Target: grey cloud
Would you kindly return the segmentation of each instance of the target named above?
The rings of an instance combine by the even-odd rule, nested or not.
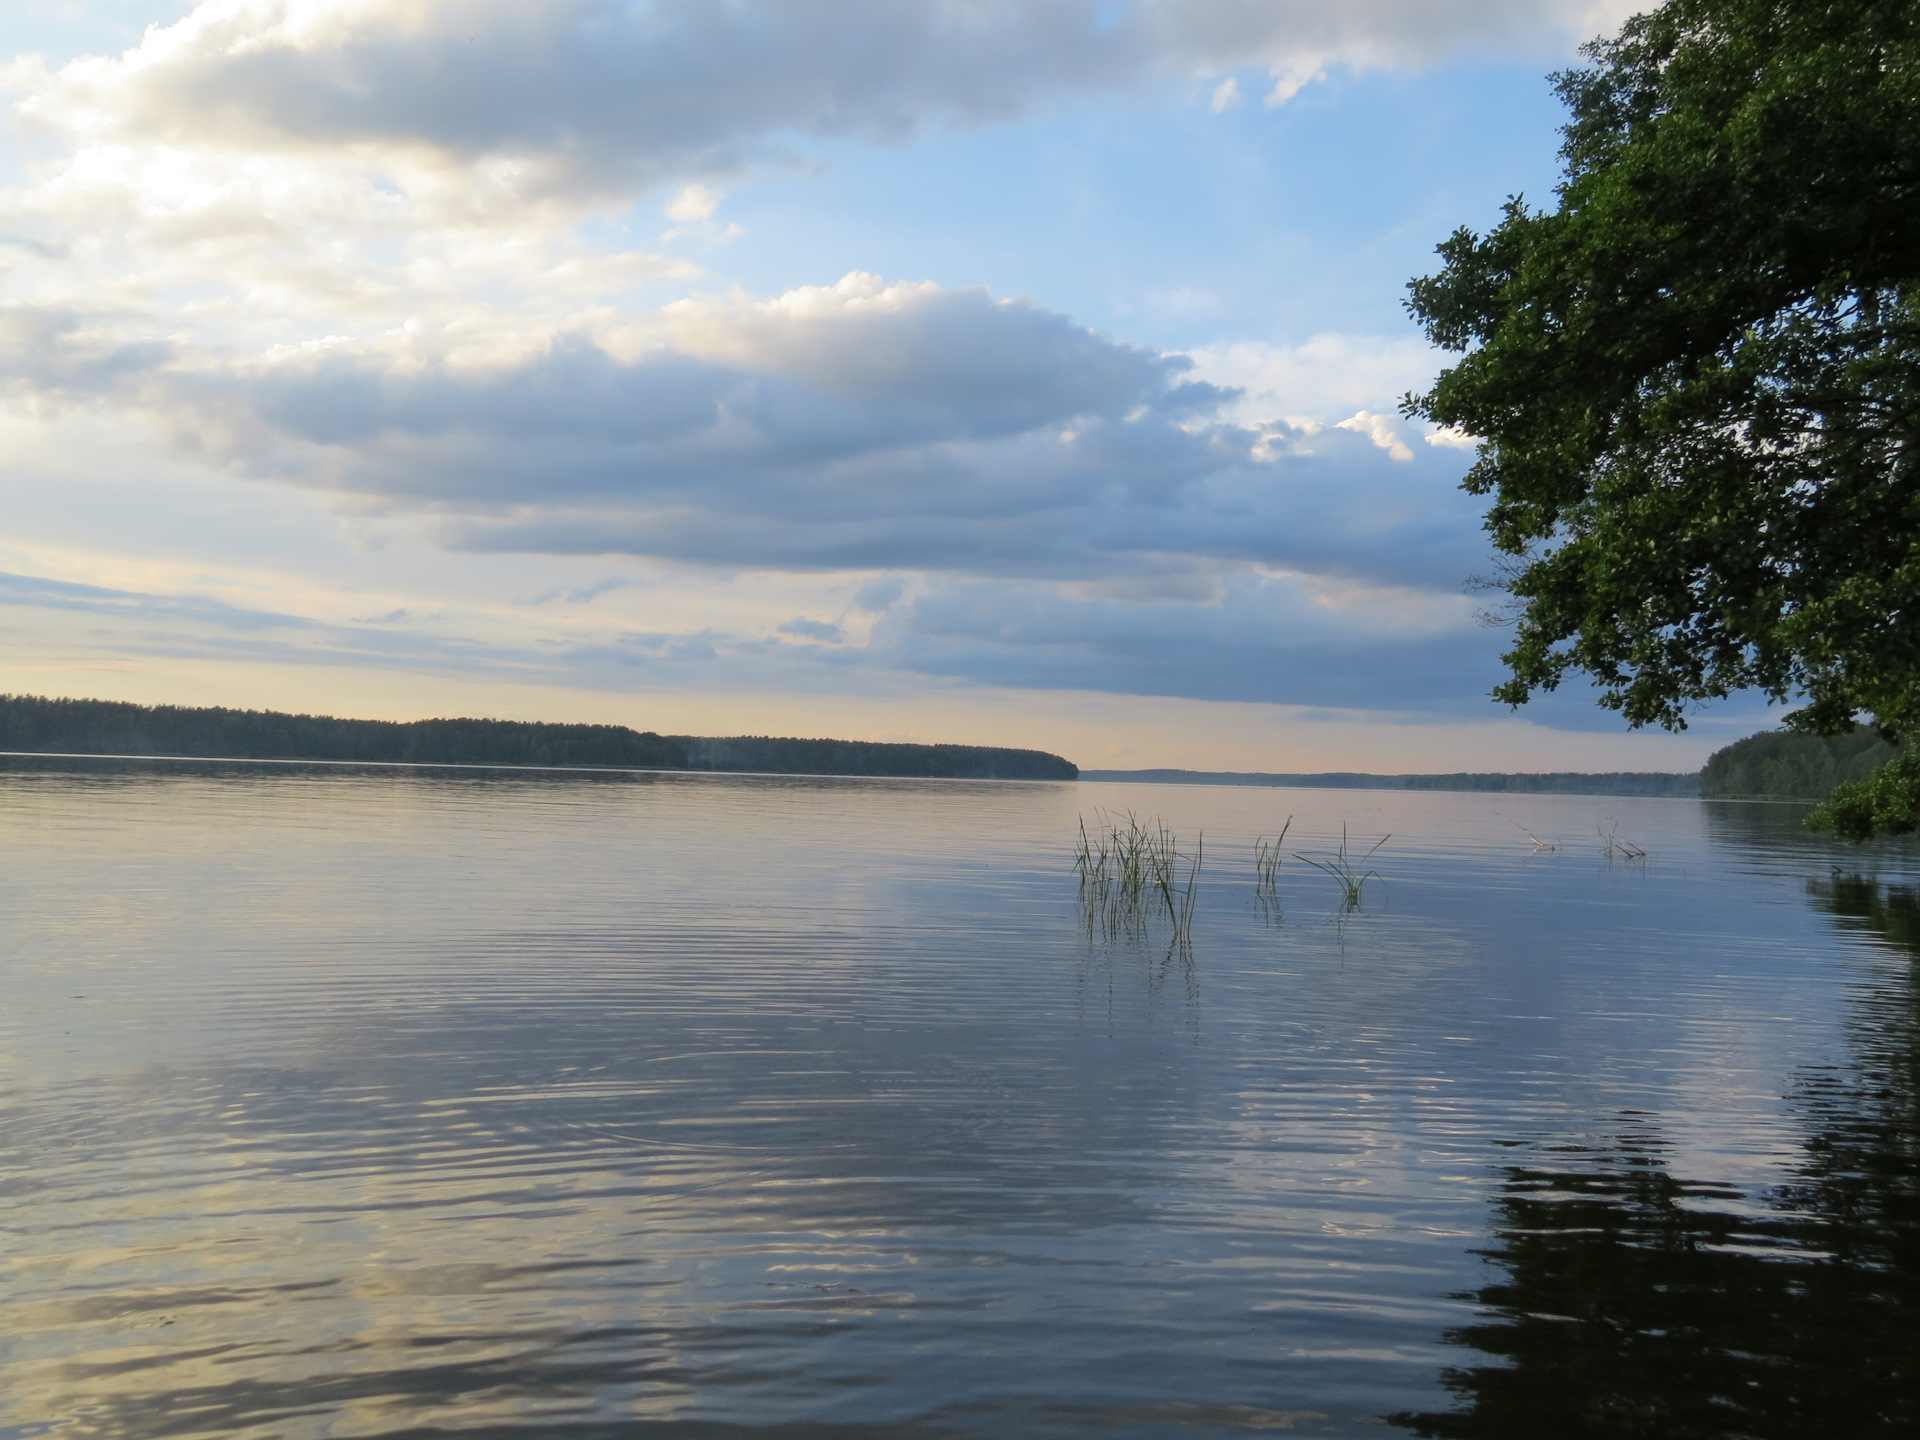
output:
[[[108,651],[130,646],[144,654],[220,660],[387,668],[625,689],[638,683],[799,692],[896,685],[902,673],[1006,686],[1436,713],[1480,714],[1494,675],[1495,636],[1471,626],[1411,638],[1374,626],[1314,620],[1287,588],[1228,578],[1211,606],[1071,596],[1056,585],[1031,582],[948,582],[887,613],[866,645],[847,644],[838,625],[798,618],[778,632],[835,644],[794,645],[706,628],[690,632],[632,632],[585,641],[558,634],[527,646],[483,642],[443,623],[424,634],[400,611],[341,627],[289,614],[243,609],[205,596],[155,594],[0,573],[0,604],[84,614],[91,630],[62,643]],[[1554,707],[1560,724],[1580,724],[1582,715]]]
[[[444,543],[459,550],[650,556],[733,568],[906,570],[1093,582],[1166,596],[1206,593],[1213,570],[1265,566],[1452,591],[1485,563],[1479,504],[1455,487],[1467,457],[1421,444],[1401,463],[1353,431],[1239,427],[1207,413],[1233,394],[1186,381],[1184,359],[1113,342],[1029,304],[998,304],[984,293],[861,282],[806,294],[813,318],[795,318],[778,303],[715,308],[700,326],[679,315],[680,344],[625,359],[578,335],[516,364],[466,370],[335,351],[264,363],[113,345],[98,321],[13,310],[0,327],[0,377],[10,384],[142,410],[172,430],[182,448],[263,477],[337,489],[433,515]]]
[[[736,667],[720,679],[746,687],[763,683],[783,659],[828,653],[809,647],[773,645],[708,629],[687,633],[627,634],[609,643],[559,639],[529,647],[492,643],[441,626],[431,633],[407,627],[422,617],[406,608],[340,625],[291,614],[238,607],[205,595],[157,593],[75,583],[28,575],[0,573],[0,606],[58,612],[84,618],[85,630],[57,632],[65,654],[90,651],[262,663],[336,665],[463,675],[488,674],[521,682],[536,680],[618,689],[630,687],[637,672],[658,683],[712,683],[716,668]],[[44,645],[49,631],[38,621],[31,636]],[[788,670],[792,680],[805,685],[809,669]]]
[[[442,523],[445,544],[466,550],[651,555],[718,565],[774,569],[898,569],[1095,582],[1166,595],[1203,593],[1206,575],[1222,567],[1269,566],[1374,583],[1458,592],[1468,575],[1486,564],[1479,502],[1457,490],[1462,458],[1434,453],[1400,465],[1357,437],[1322,434],[1313,453],[1286,453],[1261,462],[1248,456],[1245,435],[1228,430],[1217,454],[1211,436],[1176,433],[1154,469],[1135,456],[1077,453],[1049,436],[927,455],[876,456],[858,466],[778,475],[715,472],[706,502],[652,503],[642,496],[621,507],[520,506],[505,514],[451,516]],[[1139,422],[1109,437],[1109,450],[1124,450],[1127,441],[1160,439]],[[873,484],[851,485],[848,472],[874,474]]]
[[[1230,69],[1264,68],[1301,78],[1322,62],[1424,64],[1467,47],[1563,52],[1567,39],[1596,29],[1617,6],[1586,0],[1141,0],[1028,0],[1018,5],[915,0],[446,0],[406,6],[312,6],[295,16],[278,0],[202,7],[122,60],[81,61],[59,72],[22,106],[28,119],[114,137],[223,147],[396,145],[466,164],[490,156],[521,161],[525,175],[491,174],[489,184],[580,191],[648,183],[673,175],[720,172],[775,151],[783,135],[900,138],[929,122],[981,123],[1008,118],[1056,93],[1107,89]]]
[[[996,302],[980,287],[945,288],[929,284],[881,288],[869,277],[852,275],[835,287],[795,292],[792,303],[747,307],[684,303],[665,312],[681,322],[674,334],[689,352],[801,381],[814,393],[849,405],[881,402],[940,415],[957,412],[998,417],[1007,434],[1076,414],[1116,415],[1147,399],[1168,416],[1207,410],[1238,393],[1181,378],[1193,362],[1105,338],[1027,300]]]
[[[802,638],[837,644],[845,639],[844,628],[835,623],[812,620],[804,617],[798,617],[778,627],[779,632]]]
[[[870,646],[875,658],[897,668],[991,684],[1336,708],[1485,714],[1487,693],[1500,678],[1499,637],[1470,623],[1416,633],[1316,610],[1291,589],[1232,576],[1219,587],[1217,602],[1203,605],[1072,598],[1057,587],[1033,583],[947,582],[879,621]]]
[[[833,490],[862,514],[885,494],[921,486],[948,508],[1043,509],[1076,481],[1073,465],[1023,463],[999,486],[967,464],[964,447],[1029,438],[1072,421],[1089,432],[1079,451],[1140,486],[1163,488],[1207,463],[1173,421],[1220,404],[1236,393],[1183,378],[1190,361],[1102,338],[1028,302],[996,303],[985,291],[920,287],[886,308],[861,310],[862,294],[828,318],[786,318],[766,306],[718,309],[702,324],[676,318],[683,345],[622,361],[583,336],[559,337],[544,354],[491,371],[402,366],[366,354],[328,352],[261,365],[175,364],[165,349],[94,358],[66,343],[82,329],[72,317],[16,316],[24,341],[4,348],[6,368],[59,386],[146,399],[196,445],[269,470],[292,443],[307,448],[306,461],[342,487],[429,500],[557,503],[573,496],[712,499],[716,483],[762,488],[770,498],[805,474],[808,515]]]
[[[86,650],[277,664],[334,665],[533,680],[620,691],[639,684],[840,693],[865,686],[897,690],[902,673],[993,685],[1232,700],[1483,719],[1503,636],[1471,626],[1410,637],[1355,623],[1315,624],[1293,593],[1240,580],[1225,582],[1210,606],[1072,597],[1057,586],[1027,582],[947,582],[886,616],[867,645],[786,645],[720,631],[635,632],[587,642],[550,639],[527,648],[485,643],[453,633],[425,634],[405,628],[403,611],[342,627],[292,615],[237,607],[200,595],[164,595],[0,573],[0,604],[84,615],[89,631],[62,640],[68,654]],[[1570,686],[1525,708],[1526,718],[1562,729],[1618,730],[1618,718],[1595,707],[1591,692]],[[838,627],[800,619],[781,629],[832,640]],[[1756,710],[1754,696],[1716,706],[1715,715]]]
[[[419,372],[398,371],[362,358],[321,356],[306,362],[290,362],[251,372],[183,374],[175,382],[184,394],[210,405],[238,401],[268,427],[287,436],[323,445],[352,447],[397,434],[426,439],[462,433],[489,440],[505,437],[541,443],[557,440],[613,446],[668,443],[715,426],[723,403],[751,409],[753,389],[725,370],[674,354],[623,366],[588,341],[563,337],[544,355],[506,372],[461,376],[438,367]]]
[[[206,597],[158,595],[0,572],[0,604],[41,607],[133,619],[195,622],[235,631],[312,628],[313,622],[295,616],[238,607]]]
[[[176,358],[176,347],[166,340],[126,334],[127,328],[141,328],[144,318],[115,315],[88,316],[71,311],[17,304],[0,305],[0,388],[50,395],[90,398],[125,390],[128,384],[156,372]]]
[[[364,619],[345,627],[293,614],[240,607],[203,595],[154,593],[60,581],[30,575],[0,574],[0,605],[86,616],[85,636],[68,636],[67,644],[107,650],[130,648],[147,655],[270,663],[348,664],[384,668],[432,669],[454,674],[495,672],[518,678],[541,658],[457,636],[426,635],[396,627],[401,620],[416,618],[404,610]],[[35,637],[44,643],[44,632],[37,625]]]
[[[591,585],[576,588],[552,589],[527,599],[513,602],[530,606],[542,606],[558,601],[570,606],[586,605],[605,594],[631,586],[634,582],[626,578],[614,576],[605,578]]]
[[[853,608],[861,613],[874,614],[884,613],[900,600],[905,590],[905,580],[897,575],[873,579],[863,584],[854,597]]]
[[[1489,691],[1508,676],[1498,657],[1511,641],[1510,632],[1465,621],[1400,625],[1377,612],[1327,610],[1297,585],[1231,574],[1218,580],[1207,603],[1169,603],[1160,595],[1085,594],[1083,588],[1027,582],[945,580],[879,620],[863,659],[891,669],[998,686],[1258,703],[1412,718],[1482,721],[1509,713],[1489,703]],[[1619,716],[1597,706],[1598,689],[1571,682],[1560,690],[1539,695],[1517,712],[1524,720],[1562,730],[1618,734]],[[1751,693],[1703,708],[1695,718],[1709,725],[1760,712],[1765,698]]]

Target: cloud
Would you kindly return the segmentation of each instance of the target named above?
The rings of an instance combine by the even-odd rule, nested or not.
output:
[[[796,618],[778,627],[779,633],[816,641],[835,644],[842,642],[847,637],[843,627],[836,623],[813,620],[803,617]]]
[[[1241,393],[1232,414],[1249,421],[1277,414],[1326,423],[1395,400],[1407,392],[1423,390],[1431,383],[1444,356],[1414,335],[1381,336],[1321,334],[1292,347],[1249,340],[1201,347],[1188,352],[1195,363],[1194,376]]]
[[[1501,678],[1490,637],[1471,623],[1468,605],[1407,592],[1326,586],[1306,576],[1242,574],[1226,578],[1212,604],[1168,605],[1146,600],[1077,597],[1056,586],[997,582],[948,582],[883,618],[875,627],[872,651],[899,668],[1005,686],[1072,689],[1339,708],[1474,713],[1485,709],[1485,693]]]
[[[496,196],[624,193],[669,179],[716,175],[778,154],[786,136],[902,137],[931,122],[983,123],[1008,119],[1052,96],[1264,69],[1281,101],[1328,66],[1426,65],[1471,48],[1553,54],[1618,18],[1627,6],[1583,0],[1299,0],[1141,0],[1119,8],[1096,0],[1030,0],[1019,5],[954,3],[950,0],[731,0],[208,0],[175,24],[154,27],[125,55],[79,59],[52,72],[26,59],[8,73],[26,122],[75,137],[92,150],[352,155],[429,189],[435,172],[458,170]]]
[[[1027,300],[997,301],[982,287],[950,288],[931,283],[893,284],[855,272],[832,286],[800,287],[760,304],[710,298],[678,301],[663,310],[667,338],[679,352],[708,362],[782,376],[844,403],[879,401],[907,416],[990,415],[986,431],[1007,434],[1085,414],[1113,415],[1147,403],[1166,413],[1213,407],[1228,396],[1219,387],[1185,378],[1192,362],[1105,338]]]
[[[698,183],[691,183],[684,186],[663,209],[668,218],[681,223],[693,223],[710,219],[723,197],[719,191]]]
[[[1297,575],[1228,575],[1208,603],[1094,593],[1083,587],[1028,581],[938,580],[913,600],[892,605],[864,638],[833,622],[799,616],[756,632],[738,627],[501,630],[479,612],[422,615],[406,607],[341,624],[279,611],[250,609],[192,593],[168,594],[0,574],[0,606],[41,611],[33,639],[71,654],[145,654],[244,663],[344,665],[451,675],[488,675],[596,688],[628,688],[637,678],[654,685],[808,692],[887,689],[903,673],[1006,687],[1232,700],[1410,712],[1476,714],[1494,677],[1489,638],[1467,618],[1465,602],[1436,604],[1421,594],[1324,582]]]
[[[363,543],[411,546],[423,574],[517,566],[508,556],[639,556],[673,573],[803,575],[812,592],[682,609],[600,576],[626,561],[541,561],[460,638],[429,583],[331,611],[373,617],[356,627],[197,600],[14,581],[7,603],[190,630],[206,652],[232,644],[547,673],[805,678],[866,668],[1015,684],[1349,704],[1456,692],[1495,646],[1456,603],[1462,578],[1485,567],[1479,502],[1457,491],[1463,437],[1429,435],[1386,414],[1397,394],[1430,381],[1435,355],[1412,338],[1322,335],[1298,346],[1227,344],[1180,355],[1096,332],[1031,299],[857,274],[764,297],[726,289],[674,256],[622,247],[666,219],[711,242],[723,193],[745,169],[793,164],[818,139],[906,140],[932,126],[1000,124],[1067,96],[1151,89],[1200,105],[1279,100],[1340,67],[1417,66],[1474,49],[1555,54],[1619,10],[1578,1],[1040,0],[1014,5],[960,0],[216,0],[118,56],[9,69],[22,123],[40,137],[21,184],[1,193],[0,395],[21,424],[146,426],[154,470],[198,466],[327,497]],[[1175,287],[1153,301],[1168,314],[1233,314],[1231,294]]]
[[[1366,436],[1376,447],[1386,451],[1394,461],[1409,462],[1415,458],[1414,453],[1401,436],[1399,424],[1394,417],[1364,410],[1337,423],[1336,428],[1355,432]]]
[[[881,614],[888,610],[900,600],[905,593],[906,581],[900,576],[887,576],[873,579],[863,584],[853,597],[852,608],[859,612],[869,614]]]
[[[144,591],[82,584],[29,575],[0,573],[0,606],[41,611],[43,620],[29,633],[9,637],[17,655],[50,643],[65,654],[134,654],[244,662],[349,665],[439,671],[450,674],[524,675],[537,668],[559,674],[554,655],[523,651],[501,641],[425,631],[418,623],[426,618],[405,610],[357,619],[351,624],[332,624],[303,615],[238,606],[205,595]],[[79,629],[60,622],[86,617]]]
[[[1310,53],[1290,57],[1273,66],[1271,72],[1272,86],[1264,102],[1268,108],[1276,108],[1290,101],[1306,86],[1326,78],[1326,63],[1324,57]]]
[[[635,582],[625,578],[613,576],[583,587],[549,589],[518,603],[530,606],[546,605],[557,601],[569,606],[586,605],[603,595],[632,586]]]
[[[193,622],[233,631],[251,631],[312,628],[312,621],[295,616],[240,607],[207,597],[158,595],[10,573],[0,573],[0,604],[65,610],[128,619]]]
[[[734,568],[908,570],[1153,587],[1159,594],[1207,593],[1215,570],[1264,566],[1452,590],[1484,561],[1477,502],[1454,489],[1464,458],[1425,445],[1416,456],[1385,418],[1365,412],[1344,427],[1227,420],[1236,393],[1194,378],[1189,358],[1113,341],[1027,301],[1000,301],[983,289],[891,284],[858,274],[770,299],[694,299],[478,359],[421,334],[248,353],[214,352],[153,338],[158,322],[21,307],[0,311],[0,383],[36,404],[102,404],[147,415],[180,454],[428,518],[455,550],[639,555]]]
[[[1476,450],[1481,442],[1480,438],[1458,428],[1447,427],[1438,429],[1424,437],[1426,443],[1430,445],[1463,450]]]

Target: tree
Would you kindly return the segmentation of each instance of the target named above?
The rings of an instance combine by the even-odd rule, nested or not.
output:
[[[1515,705],[1584,671],[1631,726],[1684,728],[1690,708],[1746,689],[1802,704],[1787,723],[1823,735],[1869,723],[1896,743],[1920,723],[1920,30],[1915,0],[1672,0],[1584,49],[1585,64],[1554,78],[1569,112],[1557,208],[1537,211],[1515,197],[1489,234],[1460,230],[1438,247],[1443,269],[1410,285],[1409,308],[1437,344],[1463,354],[1406,412],[1483,437],[1465,488],[1492,497],[1486,525],[1505,565],[1518,630],[1496,698]],[[1851,837],[1920,824],[1920,761],[1904,753],[1871,781],[1876,796],[1836,792],[1823,818]]]

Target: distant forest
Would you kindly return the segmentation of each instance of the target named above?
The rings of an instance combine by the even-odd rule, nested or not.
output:
[[[1091,780],[1287,787],[1510,792],[1753,799],[1823,800],[1837,785],[1866,777],[1897,752],[1869,729],[1843,736],[1819,737],[1788,731],[1762,732],[1714,752],[1700,773],[1633,772],[1485,773],[1386,775],[1346,772],[1295,774],[1172,770],[1084,771],[1081,778]]]
[[[1690,797],[1700,794],[1700,776],[1693,772],[1626,772],[1470,773],[1383,775],[1352,772],[1285,774],[1254,772],[1205,772],[1163,769],[1131,771],[1083,771],[1081,778],[1089,780],[1308,788],[1464,791]]]
[[[201,707],[147,706],[120,702],[0,695],[0,751],[102,755],[685,770],[969,779],[1072,780],[1079,775],[1074,764],[1046,752],[994,747],[746,737],[712,738],[662,735],[613,725],[557,724],[477,719],[436,719],[396,722]]]
[[[1651,772],[1376,775],[1360,773],[1294,774],[1174,770],[1080,771],[1069,761],[1046,752],[995,747],[784,738],[674,736],[616,726],[449,718],[394,722],[205,707],[145,706],[121,702],[0,695],[0,751],[135,756],[640,769],[1003,780],[1095,780],[1230,785],[1818,800],[1842,783],[1863,778],[1897,752],[1869,730],[1828,738],[1775,730],[1751,736],[1715,752],[1699,774]]]
[[[1710,798],[1763,798],[1824,799],[1838,784],[1863,779],[1898,752],[1867,728],[1843,736],[1821,737],[1786,731],[1765,732],[1743,739],[1711,755],[1701,775],[1701,794]]]

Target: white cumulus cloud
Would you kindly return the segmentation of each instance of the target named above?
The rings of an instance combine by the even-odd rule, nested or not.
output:
[[[434,169],[459,169],[469,184],[525,198],[558,192],[618,190],[735,167],[776,151],[781,134],[898,136],[930,121],[988,122],[1007,118],[1056,93],[1114,88],[1249,68],[1268,71],[1272,98],[1284,99],[1328,65],[1422,65],[1471,47],[1563,53],[1567,42],[1613,23],[1628,7],[1603,0],[1143,0],[1118,8],[1097,0],[1030,0],[1017,4],[912,0],[476,0],[208,0],[174,25],[154,27],[125,55],[79,59],[56,70],[18,61],[8,75],[26,121],[106,152],[118,147],[215,153],[352,155],[427,185]]]
[[[1387,452],[1392,459],[1403,463],[1412,461],[1416,454],[1405,442],[1400,433],[1399,425],[1392,416],[1363,410],[1337,423],[1336,428],[1364,435],[1377,447]]]
[[[1444,692],[1488,652],[1456,590],[1484,555],[1478,503],[1455,487],[1471,437],[1419,433],[1384,411],[1432,378],[1435,355],[1412,338],[1322,335],[1294,347],[1244,342],[1175,353],[1094,331],[1036,300],[859,272],[758,296],[726,287],[687,260],[627,243],[623,224],[708,226],[745,171],[791,164],[822,138],[902,142],[932,126],[1002,124],[1064,96],[1156,89],[1220,111],[1246,96],[1277,103],[1339,67],[1423,66],[1469,50],[1559,56],[1626,8],[1587,0],[1025,0],[209,0],[128,51],[53,67],[23,57],[4,76],[33,149],[0,202],[0,396],[12,425],[144,431],[156,469],[215,471],[348,516],[369,547],[403,531],[449,567],[607,554],[581,583],[528,586],[520,609],[579,625],[644,599],[603,565],[847,578],[842,602],[784,598],[761,619],[709,612],[514,645],[422,640],[431,600],[341,610],[350,619],[18,576],[0,603],[72,616],[192,624],[209,654],[269,656],[265,642],[421,663],[573,666],[582,674],[727,665],[866,665],[1008,683],[1347,705]],[[1231,300],[1184,288],[1163,296],[1166,312],[1211,313]]]
[[[665,207],[665,213],[669,219],[682,223],[692,223],[710,219],[723,197],[719,191],[697,182],[684,185]]]

